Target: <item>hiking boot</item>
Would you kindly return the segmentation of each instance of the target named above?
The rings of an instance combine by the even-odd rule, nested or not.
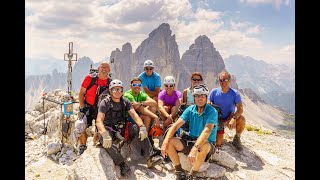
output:
[[[87,146],[85,145],[79,145],[78,154],[76,155],[80,156],[87,148]]]
[[[185,180],[186,178],[186,176],[184,172],[182,171],[175,171],[176,180]]]
[[[161,155],[161,150],[155,147],[153,147],[153,153],[156,155]]]
[[[152,155],[149,159],[148,157],[147,163],[147,167],[150,168],[156,165],[163,163],[163,157],[159,155]]]
[[[129,166],[124,162],[123,162],[119,164],[120,168],[120,173],[122,176],[126,176],[130,174],[131,171]]]
[[[233,144],[235,146],[238,151],[242,151],[243,149],[242,142],[241,144],[240,137],[236,135],[235,135],[233,139],[232,145]]]

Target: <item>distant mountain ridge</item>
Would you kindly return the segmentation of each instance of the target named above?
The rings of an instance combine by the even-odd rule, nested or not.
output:
[[[295,70],[283,64],[279,65],[275,65],[267,63],[261,60],[260,61],[248,56],[237,55],[233,55],[225,59],[226,68],[229,72],[237,77],[237,82],[240,88],[250,88],[255,92],[264,100],[268,103],[272,105],[277,106],[286,111],[291,113],[295,112]]]

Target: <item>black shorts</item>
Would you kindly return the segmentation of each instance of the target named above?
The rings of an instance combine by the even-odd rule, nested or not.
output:
[[[182,151],[179,151],[185,154],[186,155],[188,155],[190,152],[196,141],[191,141],[184,139],[180,138],[181,143],[182,141],[183,146],[184,146]],[[216,148],[215,145],[209,142],[210,146],[211,146],[210,150],[205,159],[206,162],[209,159],[211,155],[215,153]]]
[[[87,110],[86,111],[87,116],[86,114],[87,122],[87,127],[92,126],[92,120],[95,119],[96,119],[97,115],[97,109],[90,105],[86,105]]]

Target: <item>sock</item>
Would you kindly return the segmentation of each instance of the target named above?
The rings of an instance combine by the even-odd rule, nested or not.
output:
[[[176,166],[175,165],[175,170],[178,171],[183,171],[182,166],[181,168],[181,164],[180,164]]]

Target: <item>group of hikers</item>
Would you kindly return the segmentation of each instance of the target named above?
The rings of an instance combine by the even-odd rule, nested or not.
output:
[[[137,77],[131,78],[130,89],[124,92],[123,82],[117,78],[112,80],[109,76],[111,69],[109,63],[103,60],[99,65],[97,74],[88,74],[83,80],[79,93],[79,108],[78,119],[75,124],[74,136],[78,144],[78,155],[82,154],[87,148],[86,141],[87,141],[86,128],[93,125],[91,120],[95,120],[95,131],[93,137],[93,144],[102,146],[120,169],[121,175],[126,176],[130,174],[130,169],[120,152],[123,142],[129,143],[135,138],[139,139],[141,154],[146,160],[147,167],[150,168],[162,161],[171,161],[175,169],[176,179],[195,179],[202,163],[209,159],[212,154],[218,153],[222,145],[225,126],[236,131],[232,143],[239,152],[243,149],[240,139],[241,134],[245,127],[245,119],[242,115],[243,109],[240,95],[238,91],[230,87],[231,75],[225,70],[219,74],[219,88],[213,88],[210,92],[204,83],[201,73],[195,72],[190,75],[191,86],[185,89],[182,93],[176,89],[176,82],[174,76],[166,76],[162,83],[160,75],[155,70],[155,63],[151,60],[146,60],[143,65],[144,71]],[[178,154],[180,152],[186,154],[192,166],[190,172],[186,172],[182,169]],[[154,146],[153,138],[163,136],[163,140],[159,145],[160,149]]]

